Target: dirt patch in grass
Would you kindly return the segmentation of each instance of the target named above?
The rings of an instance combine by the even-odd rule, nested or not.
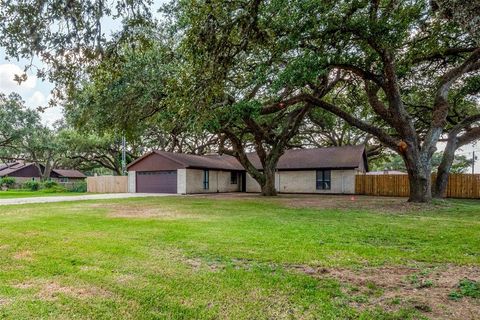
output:
[[[32,261],[34,256],[32,252],[28,250],[24,250],[22,251],[16,252],[13,256],[13,257],[15,260]]]
[[[0,297],[0,307],[5,306],[11,303],[11,299],[5,298]]]
[[[465,279],[480,281],[480,267],[444,266],[419,269],[415,268],[399,267],[369,268],[359,270],[314,268],[307,266],[294,266],[293,270],[319,278],[334,278],[342,283],[350,305],[358,309],[369,309],[377,307],[392,311],[397,310],[402,307],[413,308],[423,313],[428,317],[435,319],[479,319],[480,311],[480,299],[463,298],[457,302],[449,298],[449,294],[456,289],[460,280]]]
[[[34,281],[24,282],[13,286],[20,289],[33,289],[37,291],[36,298],[47,301],[53,301],[58,299],[60,295],[63,295],[78,299],[103,298],[111,297],[111,293],[99,287],[89,285],[77,286],[70,286],[62,284],[54,280],[36,280]]]
[[[191,219],[204,219],[205,217],[198,214],[194,214],[182,211],[174,207],[161,206],[146,206],[111,204],[95,204],[90,207],[106,209],[108,210],[108,217],[123,218],[165,219],[166,220]]]

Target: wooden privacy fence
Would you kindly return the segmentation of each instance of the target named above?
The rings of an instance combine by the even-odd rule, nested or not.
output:
[[[124,193],[128,192],[128,176],[96,176],[94,177],[87,177],[87,192],[98,193]]]
[[[356,175],[355,190],[356,194],[378,196],[392,196],[405,197],[409,196],[409,182],[408,175],[395,175],[386,174],[382,175]],[[450,198],[480,198],[480,174],[450,174],[446,192],[446,196]],[[432,185],[435,181],[437,175],[432,175]]]

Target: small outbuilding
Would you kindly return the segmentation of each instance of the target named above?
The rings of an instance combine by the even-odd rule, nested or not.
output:
[[[260,192],[260,186],[243,168],[236,158],[228,155],[207,155],[203,156],[159,151],[152,151],[139,158],[128,166],[128,192],[149,193],[175,193],[182,194],[228,192]],[[364,146],[344,146],[324,148],[287,150],[278,162],[275,180],[277,191],[285,193],[318,193],[351,194],[355,193],[355,175],[368,171],[367,159]],[[248,158],[256,168],[261,170],[262,166],[256,153],[249,153]]]

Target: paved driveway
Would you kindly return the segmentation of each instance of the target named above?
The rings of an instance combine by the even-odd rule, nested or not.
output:
[[[0,199],[0,205],[14,205],[23,204],[46,203],[60,202],[73,201],[92,200],[115,199],[133,198],[144,197],[153,197],[170,196],[174,196],[177,194],[163,194],[141,193],[115,193],[111,194],[93,194],[70,196],[54,196],[42,197],[20,198],[4,199]]]

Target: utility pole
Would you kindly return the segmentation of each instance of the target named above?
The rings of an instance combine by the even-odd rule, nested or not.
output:
[[[126,175],[126,139],[124,134],[122,137],[122,174],[125,175]]]
[[[473,151],[472,154],[472,175],[475,174],[475,159],[476,161],[475,156],[475,151]]]

